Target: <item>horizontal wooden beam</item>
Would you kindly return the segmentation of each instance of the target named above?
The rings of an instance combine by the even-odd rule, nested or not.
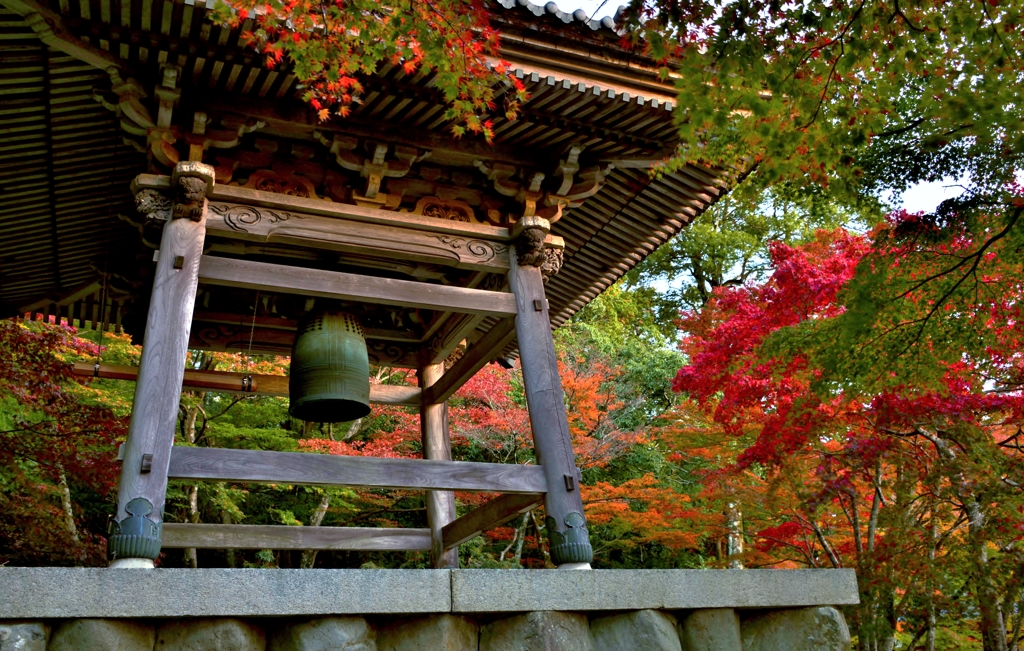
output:
[[[518,515],[538,507],[544,503],[544,494],[506,494],[491,500],[478,508],[455,520],[442,528],[443,549],[448,550],[504,523]]]
[[[418,490],[449,490],[512,493],[536,493],[547,491],[543,468],[537,466],[415,459],[357,457],[322,454],[188,447],[174,446],[172,450],[168,477],[178,479],[332,486],[350,486]]]
[[[491,316],[508,316],[516,314],[516,301],[511,293],[473,289],[331,271],[208,256],[202,256],[199,274],[201,283],[327,298],[406,307],[480,314]]]
[[[444,402],[506,347],[516,336],[514,321],[506,318],[494,325],[489,332],[467,350],[435,384],[425,389],[422,397],[424,405]]]
[[[207,524],[163,523],[162,548],[315,550],[376,551],[429,551],[431,547],[430,529],[422,528],[391,528],[261,525]]]
[[[512,239],[508,228],[484,224],[461,222],[433,217],[365,207],[315,198],[301,197],[221,184],[217,184],[206,197],[211,203],[222,202],[280,211],[286,211],[303,214],[404,228],[414,228],[429,232],[471,237],[509,243]],[[144,189],[167,191],[171,188],[170,176],[142,174],[133,179],[132,192],[137,193]]]
[[[289,397],[288,376],[252,375],[247,387],[244,373],[212,371],[185,371],[183,389],[203,389],[230,393],[285,397]],[[407,406],[419,406],[421,390],[417,387],[405,386],[370,384],[370,402],[374,404],[383,404]],[[73,365],[73,371],[77,376],[136,381],[138,373],[138,367],[120,365],[100,364],[97,370],[95,363],[79,362]]]
[[[457,235],[427,231],[423,229],[362,222],[288,211],[280,211],[234,203],[212,201],[206,227],[209,235],[265,245],[279,245],[405,260],[469,269],[497,272],[507,271],[509,264],[507,244],[486,239],[472,232]]]

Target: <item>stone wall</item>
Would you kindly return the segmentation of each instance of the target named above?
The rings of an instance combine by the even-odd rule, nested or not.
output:
[[[848,651],[850,643],[846,622],[835,607],[858,603],[856,575],[850,570],[318,570],[13,568],[0,567],[0,651],[463,651]]]
[[[159,620],[81,619],[46,621],[0,621],[0,651],[565,651],[850,651],[850,637],[844,618],[834,607],[817,607],[763,611],[739,611],[727,608],[669,612],[651,609],[602,614],[571,612],[539,611],[498,616],[437,614],[419,616],[379,617],[346,616],[306,618],[212,618]]]

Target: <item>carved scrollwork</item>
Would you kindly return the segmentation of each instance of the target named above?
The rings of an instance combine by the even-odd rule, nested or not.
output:
[[[406,350],[400,345],[393,342],[385,341],[377,341],[373,342],[368,342],[368,355],[371,364],[386,366],[394,364],[403,360],[406,356]]]
[[[472,207],[463,201],[442,199],[438,197],[423,197],[416,204],[413,213],[425,216],[454,221],[469,222],[476,222],[475,214]]]
[[[312,181],[295,174],[286,175],[270,170],[260,170],[251,175],[244,187],[262,191],[305,198],[317,197]]]
[[[249,206],[225,204],[210,204],[209,210],[223,217],[224,221],[231,229],[241,232],[250,232],[245,226],[253,226],[266,219],[269,224],[275,224],[295,218],[301,220],[302,216],[283,211],[277,211]]]
[[[545,258],[541,266],[541,272],[544,282],[547,282],[550,277],[558,273],[563,264],[564,258],[564,253],[563,249],[557,248],[547,248],[544,250]]]
[[[498,256],[506,254],[508,249],[505,245],[498,243],[481,240],[448,235],[434,235],[433,238],[450,248],[456,252],[460,251],[464,249],[474,256],[477,256],[483,262],[487,262]]]
[[[172,202],[161,193],[151,189],[144,189],[136,194],[135,199],[137,211],[149,221],[167,221],[171,218]]]
[[[481,289],[493,291],[497,291],[501,290],[507,281],[505,276],[502,274],[488,274],[484,280],[479,284],[478,288]]]
[[[462,358],[466,351],[466,347],[461,345],[455,348],[449,356],[443,362],[446,371],[450,369],[458,360]]]

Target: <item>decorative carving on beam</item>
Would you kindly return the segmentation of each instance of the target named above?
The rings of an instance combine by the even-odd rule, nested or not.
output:
[[[466,351],[467,346],[464,339],[443,362],[446,371],[450,369],[458,360],[462,358]]]
[[[208,232],[222,239],[259,243],[259,250],[278,255],[308,254],[316,258],[314,251],[337,251],[346,255],[339,263],[388,269],[415,277],[444,279],[450,267],[478,269],[488,271],[507,268],[508,245],[473,236],[472,232],[458,235],[364,223],[297,212],[277,210],[249,205],[216,201],[209,204]],[[228,249],[229,243],[218,240],[213,246],[242,256],[247,252],[244,245]]]
[[[357,198],[372,200],[377,198],[384,177],[402,178],[411,170],[412,165],[430,156],[430,150],[422,153],[417,148],[402,146],[394,146],[390,161],[387,157],[389,146],[383,143],[370,141],[363,142],[364,149],[371,153],[367,155],[359,151],[359,139],[351,136],[335,135],[329,141],[325,134],[317,132],[317,136],[321,143],[330,148],[330,153],[334,155],[337,162],[342,168],[359,173],[366,181],[364,192]]]
[[[250,233],[250,228],[257,225],[265,220],[267,224],[273,225],[290,220],[294,218],[303,219],[305,215],[297,215],[284,211],[276,211],[264,208],[233,204],[209,204],[209,210],[223,218],[225,224],[232,230],[244,233]]]
[[[430,237],[458,253],[464,250],[471,254],[477,260],[477,264],[489,262],[507,253],[508,249],[505,245],[495,242],[460,237],[448,235],[431,235]]]
[[[384,341],[371,341],[367,344],[369,360],[371,364],[379,366],[387,366],[410,367],[416,366],[416,356],[414,351],[412,354],[405,347],[394,342]]]
[[[284,174],[271,170],[261,170],[253,173],[243,187],[257,190],[306,198],[318,198],[314,184],[308,179],[297,174]]]
[[[552,177],[561,179],[558,189],[553,192],[544,192],[541,185],[546,177],[544,173],[520,170],[510,165],[498,163],[490,164],[479,159],[473,163],[492,183],[496,192],[505,196],[512,197],[523,207],[522,217],[541,217],[553,224],[561,218],[564,210],[581,205],[583,201],[597,193],[605,183],[607,174],[613,166],[595,167],[581,171],[579,157],[583,150],[583,145],[571,145],[565,158],[561,160]],[[517,176],[528,181],[524,183],[511,180]]]
[[[193,221],[197,221],[201,219],[207,192],[213,189],[215,181],[215,170],[210,166],[197,161],[182,162],[176,166],[171,178],[171,184],[176,190],[176,201],[172,208],[172,219],[187,218]]]
[[[455,221],[470,222],[478,222],[472,207],[463,201],[442,199],[438,197],[423,197],[417,203],[412,213],[420,215]]]
[[[191,133],[185,135],[185,140],[189,146],[189,160],[200,160],[203,156],[204,152],[210,148],[221,149],[229,149],[239,146],[242,137],[246,134],[254,132],[264,127],[265,123],[251,118],[247,119],[236,117],[226,117],[219,120],[213,120],[204,112],[198,111],[194,114]],[[223,181],[224,172],[219,170],[218,175],[219,182],[225,182],[230,181],[230,173]]]
[[[541,267],[546,260],[545,247],[545,240],[550,228],[550,223],[545,219],[533,216],[518,219],[512,230],[512,235],[516,238],[515,243],[517,259],[520,266],[528,266]]]
[[[550,277],[558,273],[563,264],[564,258],[564,249],[551,247],[544,250],[545,255],[545,259],[540,268],[544,283],[546,283]]]
[[[170,220],[173,202],[158,191],[150,189],[145,189],[137,193],[135,197],[137,211],[149,221],[164,222]]]
[[[197,222],[202,219],[207,184],[204,179],[188,176],[183,176],[176,181],[178,185],[176,199],[172,209],[172,219],[189,219]]]

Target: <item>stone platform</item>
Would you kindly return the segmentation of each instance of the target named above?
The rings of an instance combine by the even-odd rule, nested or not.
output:
[[[777,651],[848,651],[849,635],[843,615],[833,607],[858,603],[857,580],[852,570],[331,570],[0,568],[0,651],[56,651],[114,649],[121,651],[496,651]]]

